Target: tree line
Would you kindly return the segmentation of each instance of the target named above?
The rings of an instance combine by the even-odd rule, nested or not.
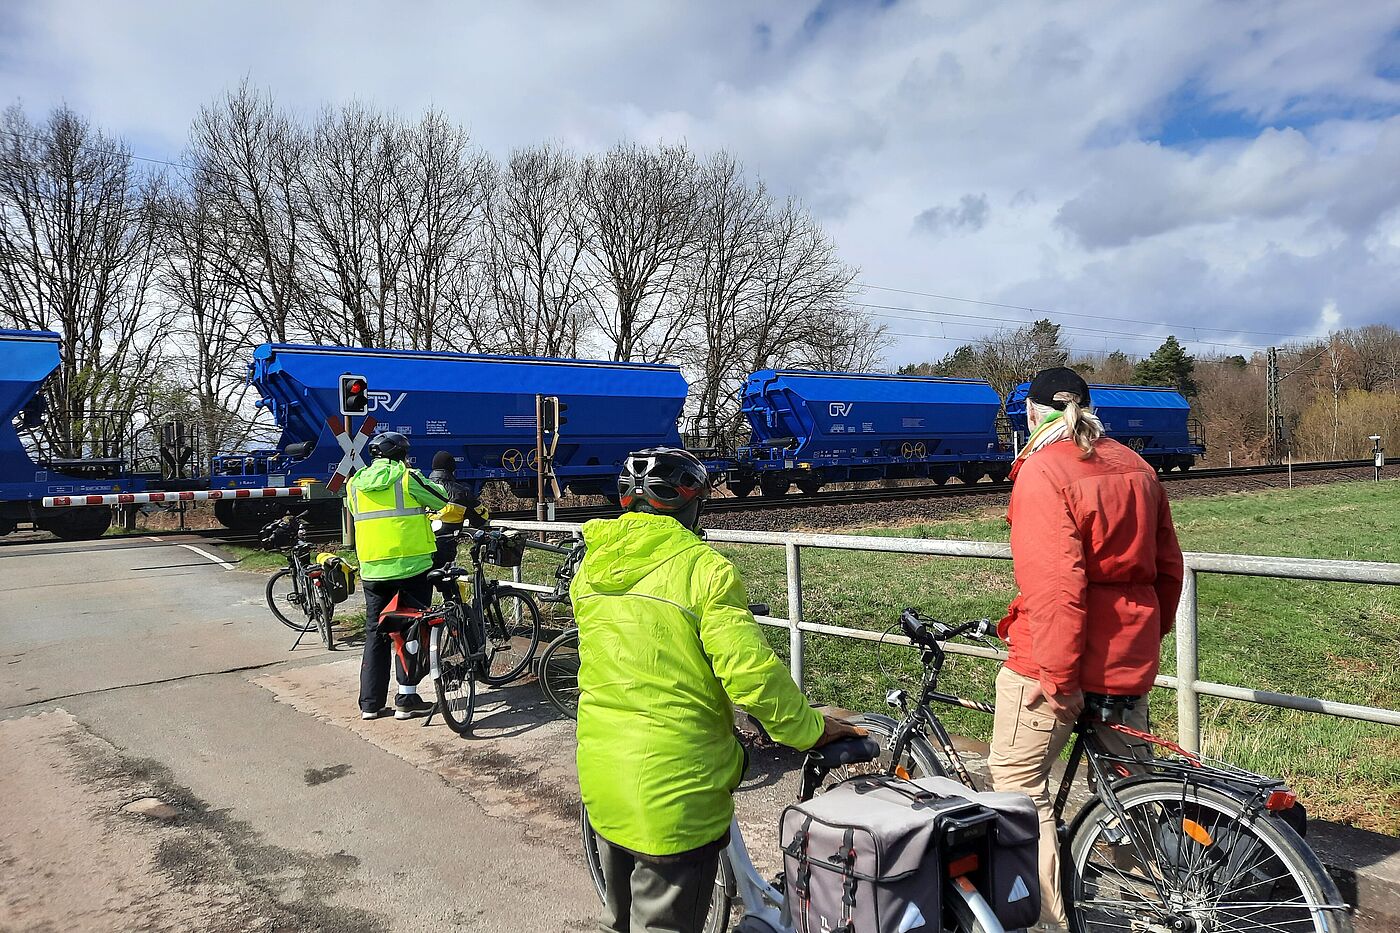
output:
[[[715,443],[736,427],[738,380],[749,371],[776,365],[841,370],[874,368],[882,355],[882,330],[849,304],[855,273],[811,214],[796,200],[777,197],[725,151],[702,156],[683,145],[623,145],[585,156],[548,142],[497,158],[476,148],[465,130],[437,111],[410,120],[357,102],[301,119],[246,82],[199,110],[178,163],[145,160],[65,106],[37,122],[15,104],[0,119],[0,321],[62,334],[63,368],[45,388],[51,408],[75,414],[45,423],[53,450],[74,456],[93,450],[100,411],[133,410],[152,423],[176,416],[197,425],[206,452],[230,449],[248,438],[246,367],[251,347],[264,341],[681,363],[692,381],[690,416],[698,444]]]
[[[957,348],[940,359],[902,366],[899,373],[987,379],[1002,396],[1041,369],[1064,365],[1078,370],[1090,383],[1175,387],[1192,401],[1193,415],[1208,446],[1206,461],[1217,465],[1262,463],[1268,456],[1267,391],[1267,353],[1193,356],[1172,335],[1155,350],[1144,357],[1118,350],[1099,355],[1075,353],[1063,342],[1059,325],[1042,318],[1025,326],[1005,328]],[[1400,455],[1400,330],[1386,323],[1334,331],[1324,340],[1297,342],[1278,348],[1279,387],[1286,448],[1295,458],[1311,460],[1365,459],[1372,449],[1371,435],[1378,434],[1392,455]]]

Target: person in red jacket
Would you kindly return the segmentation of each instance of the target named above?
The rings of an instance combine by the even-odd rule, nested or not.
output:
[[[1009,518],[1015,577],[1019,590],[998,630],[1010,654],[996,681],[996,713],[989,769],[996,790],[1024,792],[1034,798],[1041,817],[1040,860],[1043,923],[1065,925],[1067,920],[1060,893],[1057,836],[1049,791],[1050,768],[1064,747],[1085,704],[1085,693],[1130,698],[1122,721],[1145,731],[1148,727],[1147,696],[1159,668],[1160,643],[1170,629],[1181,593],[1184,566],[1165,491],[1153,468],[1132,450],[1105,436],[1102,424],[1092,411],[1089,387],[1073,369],[1059,368],[1039,372],[1031,382],[1026,406],[1031,435],[1013,465]],[[1099,735],[1112,752],[1139,757],[1150,756],[1149,747],[1108,729]]]

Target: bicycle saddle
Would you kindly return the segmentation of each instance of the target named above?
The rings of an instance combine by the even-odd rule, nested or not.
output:
[[[469,575],[470,571],[464,568],[453,566],[445,568],[430,570],[427,575],[427,580],[431,583],[436,584],[451,580],[457,580]]]
[[[833,741],[819,748],[808,750],[808,760],[812,765],[830,770],[842,765],[865,763],[878,759],[880,752],[880,745],[869,737],[856,737]]]

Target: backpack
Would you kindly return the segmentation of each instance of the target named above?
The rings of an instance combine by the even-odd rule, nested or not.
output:
[[[863,775],[843,782],[810,800],[785,808],[780,831],[789,908],[798,933],[936,933],[943,928],[944,895],[950,871],[969,876],[1007,929],[1035,924],[1041,908],[1037,871],[1039,820],[1031,798],[1017,794],[980,794],[950,780],[934,778],[912,781],[881,775]]]

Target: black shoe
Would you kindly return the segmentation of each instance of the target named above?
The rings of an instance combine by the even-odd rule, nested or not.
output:
[[[435,704],[424,700],[416,694],[405,695],[401,694],[395,699],[395,719],[400,720],[406,720],[429,714],[434,709]]]
[[[390,711],[386,708],[381,708],[377,710],[361,710],[361,716],[362,720],[373,720],[381,717]]]

